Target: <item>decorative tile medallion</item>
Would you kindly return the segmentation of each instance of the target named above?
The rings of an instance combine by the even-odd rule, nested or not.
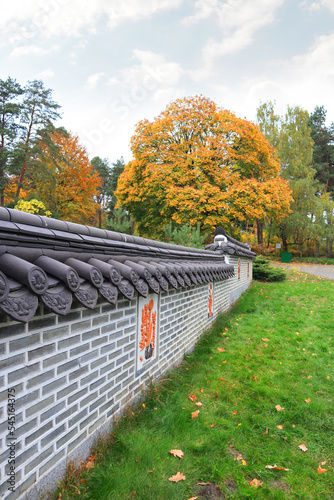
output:
[[[136,353],[137,371],[144,367],[148,363],[157,357],[158,320],[159,314],[158,315],[159,307],[159,296],[155,294],[150,294],[145,298],[139,296],[138,305],[137,339]]]

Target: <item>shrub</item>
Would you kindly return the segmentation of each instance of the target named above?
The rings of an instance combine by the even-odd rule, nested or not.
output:
[[[253,263],[253,279],[258,281],[277,282],[284,281],[286,278],[286,273],[282,269],[273,267],[270,265],[269,261],[262,256],[257,256]]]

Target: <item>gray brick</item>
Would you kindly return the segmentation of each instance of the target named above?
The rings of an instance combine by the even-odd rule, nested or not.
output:
[[[118,341],[117,342],[117,347],[120,347],[129,342],[129,336],[126,337]]]
[[[108,374],[108,380],[115,378],[120,372],[120,369],[117,369],[113,371]]]
[[[46,393],[53,392],[57,389],[65,384],[66,384],[66,377],[63,377],[47,385],[42,388],[42,393],[43,397]]]
[[[112,343],[101,348],[101,353],[102,355],[114,350],[116,345],[114,341],[113,343]],[[122,352],[121,349],[120,352]]]
[[[52,422],[50,422],[42,426],[38,426],[38,432],[36,428],[35,431],[33,433],[26,437],[25,442],[25,446],[29,446],[32,442],[38,439],[39,440],[41,436],[50,430],[53,426]]]
[[[110,334],[110,332],[114,331],[116,327],[116,323],[109,323],[109,324],[102,327],[101,329],[101,333],[102,335],[106,334]],[[112,318],[111,319],[112,321]]]
[[[5,385],[4,382],[4,376],[0,376],[0,387],[3,387]]]
[[[65,388],[57,393],[57,400],[62,399],[62,398],[67,396],[75,391],[78,387],[78,383],[76,382],[66,387]]]
[[[48,368],[48,367],[53,365],[58,364],[63,361],[66,360],[68,355],[67,352],[63,352],[65,353],[60,353],[47,359],[43,361],[43,368]]]
[[[117,402],[121,400],[124,396],[126,396],[128,392],[126,388],[125,390],[124,390],[119,394],[115,397],[115,401]]]
[[[110,399],[115,395],[121,390],[121,384],[119,384],[119,385],[115,387],[107,394],[107,398]]]
[[[40,334],[35,333],[37,334],[30,334],[23,337],[19,339],[13,340],[9,342],[9,351],[12,352],[23,349],[26,349],[31,346],[40,342]]]
[[[91,339],[100,335],[100,329],[98,328],[90,331],[88,331],[82,334],[82,340],[85,341]]]
[[[45,473],[51,470],[65,455],[65,450],[62,450],[54,456],[39,469],[39,477],[40,477]]]
[[[123,380],[128,376],[128,372],[127,371],[121,374],[116,377],[116,381],[115,381],[117,384]]]
[[[77,356],[88,350],[90,348],[90,344],[88,343],[87,343],[83,345],[79,345],[79,346],[75,348],[70,350],[70,357]]]
[[[80,431],[82,430],[90,424],[96,420],[98,415],[97,412],[95,412],[88,417],[82,422],[80,424]]]
[[[56,315],[53,314],[52,316],[46,317],[35,318],[28,322],[28,328],[29,332],[33,330],[39,330],[44,329],[51,326],[54,326],[56,322]]]
[[[10,494],[10,500],[18,500],[16,499],[22,498],[22,496],[36,481],[36,473],[31,474],[28,479],[19,485],[19,486],[14,492]]]
[[[120,406],[119,403],[115,404],[107,413],[107,419],[108,419],[118,410]]]
[[[63,340],[58,341],[58,349],[60,350],[67,349],[67,348],[80,343],[81,339],[80,340],[80,335],[75,335]]]
[[[24,396],[21,397],[16,399],[16,410],[21,409],[22,409],[27,405],[39,398],[39,390],[37,390],[33,392],[30,392]]]
[[[35,386],[39,385],[44,382],[52,380],[54,377],[54,369],[50,370],[50,371],[42,373],[42,374],[35,377],[31,378],[28,380],[26,385],[27,389],[30,389],[35,387]]]
[[[79,320],[81,317],[81,313],[80,309],[79,311],[72,310],[65,316],[58,316],[58,323],[60,324],[65,322],[67,322],[65,323]]]
[[[25,357],[24,354],[20,354],[18,355],[12,356],[1,361],[0,362],[0,370],[4,370],[7,368],[9,368],[16,365],[24,364]]]
[[[8,383],[11,384],[18,380],[20,380],[25,377],[30,376],[40,371],[40,363],[35,363],[35,364],[28,366],[23,367],[20,369],[15,371],[8,374]]]
[[[56,425],[57,425],[65,419],[67,420],[70,416],[78,411],[78,405],[76,404],[74,405],[66,410],[66,411],[56,417],[55,422],[56,420]]]
[[[100,369],[100,375],[102,375],[106,373],[108,373],[114,368],[115,364],[115,362],[109,362],[108,364]]]
[[[65,401],[63,401],[54,406],[50,409],[46,411],[43,411],[40,418],[42,423],[43,422],[54,415],[56,415],[65,408]]]
[[[107,362],[107,356],[105,356],[103,357],[98,359],[94,361],[90,364],[90,369],[92,369],[92,370]]]
[[[99,392],[99,394],[102,394],[106,392],[111,389],[114,385],[114,380],[113,380],[109,382],[108,383],[103,385],[100,389]]]
[[[71,382],[79,378],[83,375],[88,372],[89,368],[87,364],[86,366],[82,367],[75,371],[69,374],[69,382]]]
[[[107,343],[108,341],[108,336],[106,335],[104,336],[103,336],[94,340],[93,340],[91,344],[92,348],[94,348]]]
[[[130,383],[134,380],[134,375],[131,375],[129,378],[122,383],[122,388],[128,387]]]
[[[103,304],[101,312],[103,313],[112,311],[116,309],[116,305],[108,303],[104,305]]]
[[[28,474],[34,469],[41,464],[49,457],[53,454],[53,445],[46,450],[41,453],[32,461],[28,463],[25,468],[25,472],[26,476]]]
[[[108,358],[110,359],[108,360],[111,360],[122,354],[122,349],[120,349],[110,354]]]
[[[91,434],[98,428],[106,421],[106,416],[102,416],[104,417],[101,417],[93,423],[94,424],[90,426],[88,430],[88,434]]]
[[[37,417],[36,417],[31,420],[23,425],[19,426],[17,426],[16,431],[16,436],[19,438],[23,437],[27,432],[29,432],[34,429],[35,430],[36,430],[37,424]]]
[[[57,371],[57,375],[58,375],[65,372],[70,370],[78,366],[79,364],[79,359],[74,359],[62,365],[58,366]]]
[[[80,383],[81,387],[86,385],[88,384],[93,380],[98,377],[99,373],[97,369],[96,371],[89,374],[88,376],[81,379]]]
[[[118,366],[124,363],[128,360],[129,356],[127,353],[126,355],[121,358],[117,359],[116,362],[116,366]]]
[[[91,326],[91,320],[89,319],[90,320],[85,320],[74,323],[71,326],[71,333],[75,333],[80,331],[89,329]]]
[[[98,387],[106,381],[106,377],[105,376],[101,378],[90,385],[90,390],[92,391]]]
[[[111,408],[114,404],[114,399],[112,398],[113,399],[108,399],[106,403],[99,408],[99,412],[100,416],[102,414]]]
[[[96,409],[103,404],[106,399],[106,395],[104,395],[97,400],[89,407],[89,411],[92,412]]]
[[[60,337],[67,336],[69,333],[69,326],[65,326],[59,327],[58,325],[58,327],[47,331],[43,333],[43,341],[53,340],[55,341],[59,339]],[[62,316],[58,316],[58,322],[61,317]]]
[[[76,428],[74,428],[64,436],[58,440],[56,444],[57,448],[57,450],[63,446],[74,437],[78,433],[78,429]]]
[[[81,411],[70,419],[68,423],[68,428],[70,428],[75,425],[79,422],[84,418],[85,418],[88,412],[88,410],[86,407],[85,409]]]
[[[29,417],[33,415],[37,412],[45,411],[45,407],[46,408],[53,403],[54,403],[54,396],[51,396],[41,401],[35,405],[27,409],[26,410],[26,417]]]
[[[87,389],[84,389],[78,392],[77,392],[70,397],[68,399],[68,404],[70,405],[85,395],[87,391]]]
[[[92,392],[94,393],[89,394],[89,396],[84,399],[80,401],[80,408],[84,408],[83,407],[88,405],[91,402],[95,400],[98,396],[98,391]]]
[[[25,325],[21,323],[13,323],[8,325],[0,327],[0,339],[7,339],[9,335],[10,336],[13,336],[17,334],[21,334],[25,332]]]
[[[126,326],[130,324],[130,322],[129,318],[127,318],[121,321],[117,322],[117,329],[122,329]]]
[[[77,446],[86,439],[87,435],[87,430],[85,431],[71,443],[68,445],[68,449],[67,453],[71,453]]]
[[[102,325],[100,324],[109,322],[109,315],[107,314],[103,314],[105,315],[101,315],[95,318],[93,318],[92,325],[95,326]]]
[[[97,357],[98,357],[99,353],[98,349],[95,350],[90,352],[85,355],[81,356],[80,361],[80,363],[85,363]]]
[[[26,448],[24,452],[17,456],[15,465],[16,465],[17,468],[23,464],[38,453],[38,448],[37,443],[27,450]]]
[[[55,349],[55,343],[53,343],[33,350],[28,352],[28,361],[31,361],[39,357],[43,357],[48,354],[54,353]]]

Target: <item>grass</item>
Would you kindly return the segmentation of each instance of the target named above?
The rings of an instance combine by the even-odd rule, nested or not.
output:
[[[192,498],[275,499],[334,499],[334,452],[333,357],[334,349],[333,318],[334,282],[290,271],[286,282],[272,284],[255,282],[229,313],[220,316],[211,330],[205,335],[192,353],[158,385],[151,387],[149,393],[135,409],[129,409],[126,415],[115,425],[109,438],[101,439],[91,458],[77,469],[70,468],[66,481],[62,483],[54,497],[64,500],[79,498],[90,500],[125,499],[179,500]],[[167,480],[179,471],[187,478],[176,483]],[[170,449],[182,450],[185,456],[180,459],[169,454]],[[266,465],[276,465],[290,470],[269,470]],[[249,484],[254,478],[264,484],[256,488]],[[327,472],[317,473],[320,463]],[[298,448],[303,443],[309,451],[304,452]],[[198,410],[198,418],[192,419],[192,413]],[[194,402],[188,395],[198,397]],[[278,412],[275,405],[284,408]]]

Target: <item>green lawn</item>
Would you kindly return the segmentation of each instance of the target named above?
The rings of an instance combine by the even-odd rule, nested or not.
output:
[[[71,469],[66,480],[53,498],[78,498],[99,500],[110,499],[175,500],[195,498],[272,499],[334,499],[333,465],[334,461],[334,373],[333,369],[334,339],[334,282],[288,271],[288,281],[275,284],[253,282],[251,287],[228,314],[221,315],[211,330],[202,339],[192,354],[186,357],[180,367],[168,374],[159,386],[153,386],[145,399],[116,424],[109,439],[102,440],[88,462],[75,472]],[[179,471],[186,478],[176,483],[168,480]],[[176,458],[169,452],[173,449],[182,450],[184,458]],[[257,487],[249,485],[254,478],[262,484]],[[268,470],[268,465],[290,470]],[[304,445],[308,451],[301,451],[299,445]],[[318,473],[319,463],[325,471]],[[191,416],[199,409],[197,419]]]

